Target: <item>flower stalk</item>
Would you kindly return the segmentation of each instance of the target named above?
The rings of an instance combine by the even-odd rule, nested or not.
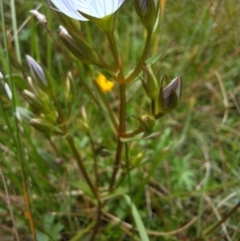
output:
[[[134,70],[127,76],[125,80],[125,84],[127,84],[134,80],[134,79],[138,77],[138,76],[142,70],[142,68],[143,64],[148,56],[150,49],[152,35],[152,31],[148,30],[147,31],[147,36],[144,49],[143,51],[140,59]]]
[[[81,157],[77,149],[71,136],[69,135],[67,135],[66,139],[76,159],[79,169],[81,172],[84,178],[92,192],[95,198],[98,200],[99,198],[97,191],[94,186],[86,170]]]

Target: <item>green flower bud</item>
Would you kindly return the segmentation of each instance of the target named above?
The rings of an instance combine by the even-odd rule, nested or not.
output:
[[[76,36],[77,35],[70,36],[67,31],[64,27],[60,26],[60,31],[59,35],[63,43],[71,53],[81,61],[86,64],[89,64],[98,63],[99,61],[98,55],[94,49],[92,49],[80,35]]]
[[[39,111],[44,110],[46,106],[44,102],[43,102],[33,93],[27,90],[23,90],[22,94],[25,100],[35,109]]]
[[[177,77],[174,79],[163,89],[161,85],[158,98],[158,109],[159,114],[156,115],[156,117],[161,116],[161,114],[169,112],[173,110],[178,104],[180,102],[182,89],[182,81],[180,77]],[[163,82],[164,78],[162,81]]]
[[[65,84],[65,89],[64,87],[65,92],[65,96],[67,100],[68,104],[69,105],[71,106],[72,105],[75,94],[75,91],[74,84],[71,72],[69,72],[66,79]]]
[[[56,124],[58,116],[58,115],[57,111],[53,110],[46,110],[43,114],[42,112],[40,116],[43,120],[44,119],[48,121],[53,124]]]
[[[54,127],[54,125],[50,122],[44,119],[38,118],[33,118],[32,120],[31,118],[30,124],[39,131],[45,133],[51,133],[53,131]]]
[[[134,4],[135,10],[137,13],[142,23],[146,29],[152,31],[155,25],[158,20],[159,10],[160,9],[159,4],[159,0],[134,0]]]
[[[145,137],[150,134],[151,134],[155,125],[155,118],[153,116],[147,115],[141,115],[143,116],[139,116],[133,117],[138,120],[140,125],[140,128],[144,133],[143,137]]]
[[[153,100],[157,98],[158,97],[159,89],[159,85],[157,80],[152,70],[149,66],[147,66],[143,68],[143,79],[141,79],[143,87],[147,96],[151,99]]]

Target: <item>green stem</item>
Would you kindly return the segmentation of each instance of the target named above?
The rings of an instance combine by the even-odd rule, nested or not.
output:
[[[114,36],[114,32],[110,31],[112,32],[105,32],[106,35],[109,42],[110,47],[113,57],[115,61],[115,66],[118,70],[121,67],[120,64],[118,51],[116,43]]]
[[[125,84],[124,85],[125,79],[123,73],[122,65],[120,61],[116,42],[114,37],[114,33],[115,32],[111,31],[109,32],[105,32],[106,36],[107,36],[112,54],[115,61],[115,64],[116,70],[119,70],[119,72],[116,80],[119,84],[119,92],[120,100],[119,113],[119,117],[118,136],[117,147],[114,164],[113,165],[113,169],[112,176],[110,180],[109,191],[111,192],[113,189],[118,171],[120,167],[120,163],[124,144],[122,143],[121,138],[124,134],[125,132],[125,128],[126,112],[125,114],[126,108],[126,98],[125,93],[126,89]]]
[[[77,149],[71,136],[69,135],[67,135],[66,139],[76,159],[79,169],[84,177],[93,194],[96,198],[97,200],[99,199],[98,196],[97,192],[93,185],[85,168],[81,157]]]
[[[92,234],[89,240],[90,241],[94,241],[98,231],[101,223],[102,210],[103,206],[102,208],[102,202],[101,204],[100,200],[98,200],[98,204],[97,213],[98,211],[97,215],[97,219],[95,224],[95,228],[94,226]]]
[[[109,103],[106,98],[99,86],[96,82],[97,81],[93,81],[94,84],[101,98],[101,99],[105,106],[108,112],[110,118],[114,126],[115,130],[116,132],[118,128],[118,124],[116,118],[116,117],[109,104]]]
[[[121,156],[123,148],[123,142],[121,141],[121,137],[124,135],[125,131],[125,118],[126,102],[125,89],[125,85],[121,85],[120,83],[119,87],[120,97],[120,104],[119,117],[119,121],[118,138],[117,149],[114,163],[112,176],[110,182],[109,191],[112,191],[113,189],[116,177],[118,171],[120,166]]]
[[[97,190],[99,186],[98,177],[98,164],[97,160],[96,151],[94,146],[94,142],[92,137],[91,130],[89,130],[87,134],[89,138],[90,142],[93,155],[94,164],[94,168],[95,182],[95,186]]]
[[[15,0],[11,0],[10,2],[11,6],[11,11],[12,23],[14,36],[13,36],[15,48],[17,59],[17,60],[20,64],[22,63],[21,58],[20,50],[19,39],[19,35],[17,29],[16,11],[15,9],[16,3],[15,5]]]
[[[12,114],[15,116],[14,121],[14,126],[16,134],[16,138],[13,133],[13,135],[12,135],[15,143],[17,151],[16,156],[19,160],[21,167],[22,184],[25,200],[28,215],[29,223],[33,241],[36,241],[36,235],[35,230],[34,221],[31,208],[31,204],[28,191],[27,182],[27,178],[25,166],[25,159],[24,159],[22,143],[19,127],[19,120],[18,120],[16,115],[17,111],[16,107],[17,105],[17,99],[15,95],[15,86],[14,82],[12,78],[11,65],[9,54],[9,50],[7,47],[7,41],[5,23],[3,7],[3,1],[0,1],[1,19],[2,20],[3,36],[5,48],[7,49],[6,54],[7,69],[6,70],[9,74],[10,90],[11,88],[12,94]],[[13,25],[16,25],[14,1],[11,1],[11,7],[13,15],[14,15],[12,21],[13,21]],[[20,50],[19,49],[19,45],[18,40],[19,39],[15,38],[16,49]],[[21,60],[20,55],[20,51],[18,54],[18,61],[20,62]],[[16,26],[13,27],[16,28]]]
[[[142,55],[137,65],[133,71],[134,72],[131,72],[129,76],[127,76],[125,80],[125,84],[127,84],[129,83],[136,78],[139,74],[141,72],[143,63],[146,59],[148,55],[150,48],[151,39],[152,35],[152,31],[150,30],[148,30],[147,33],[147,37],[144,49],[142,53]]]
[[[121,137],[124,138],[130,138],[135,136],[143,132],[143,131],[140,127],[131,132],[123,133],[125,134]]]

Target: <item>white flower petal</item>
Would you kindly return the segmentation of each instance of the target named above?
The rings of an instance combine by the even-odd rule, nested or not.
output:
[[[79,5],[84,9],[87,5],[87,0],[51,0],[52,3],[62,12],[66,15],[70,17],[78,20],[87,21],[87,19],[82,16],[78,11],[79,9]]]
[[[79,12],[79,11],[91,16],[98,18],[102,18],[113,13],[118,10],[125,0],[51,0],[52,3],[62,12],[66,15],[72,18],[84,21],[88,20],[82,16]]]
[[[119,9],[122,4],[124,3],[124,0],[113,0],[109,1],[105,0],[90,0],[89,3],[89,9],[91,14],[90,15],[98,18],[102,18],[108,15],[112,14]]]

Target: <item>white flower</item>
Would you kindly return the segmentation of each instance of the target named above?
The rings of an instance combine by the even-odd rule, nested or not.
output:
[[[50,0],[58,9],[66,15],[72,18],[84,21],[88,21],[88,19],[87,19],[80,14],[80,12],[84,13],[90,16],[97,18],[103,18],[108,15],[110,15],[117,11],[124,2],[126,0]]]

